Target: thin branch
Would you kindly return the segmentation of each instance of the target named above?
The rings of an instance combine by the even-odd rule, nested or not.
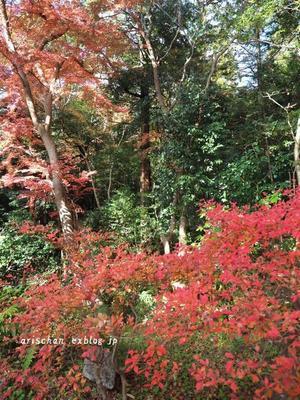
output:
[[[181,9],[179,5],[178,9],[177,18],[177,28],[174,36],[169,46],[164,55],[160,58],[158,62],[159,64],[166,58],[173,47],[174,44],[178,36],[181,29]],[[172,23],[174,24],[174,22],[172,19]]]
[[[296,133],[295,133],[291,123],[289,110],[295,107],[297,105],[295,104],[291,105],[290,103],[285,107],[282,105],[276,100],[275,100],[273,96],[277,93],[270,94],[266,91],[266,97],[283,110],[285,111],[289,128],[294,141],[294,158],[295,172],[297,179],[298,185],[300,185],[300,131],[300,115],[298,118],[297,124]]]
[[[61,37],[67,32],[69,28],[67,27],[66,27],[61,31],[56,33],[52,33],[50,36],[43,39],[39,47],[39,50],[43,51],[46,46],[48,44],[57,39]]]
[[[158,62],[159,64],[167,57],[173,46],[177,38],[180,31],[180,30],[181,29],[177,28],[176,32],[169,46],[164,55],[160,58]]]
[[[160,9],[160,11],[166,15],[172,22],[172,24],[176,25],[177,28],[181,28],[180,23],[179,21],[179,23],[174,21],[173,17],[162,7],[157,3],[155,3],[155,6]]]
[[[181,78],[179,82],[179,84],[182,84],[184,82],[186,75],[187,68],[191,61],[193,57],[195,48],[195,44],[193,42],[191,45],[191,50],[190,55],[186,60],[183,66],[183,70]]]
[[[186,60],[183,66],[182,75],[177,85],[176,93],[175,98],[170,107],[170,110],[172,110],[176,104],[178,100],[178,95],[181,87],[186,77],[187,69],[188,66],[192,60],[194,53],[195,48],[195,44],[193,43],[191,43],[191,51],[189,56]]]
[[[229,49],[231,45],[234,41],[236,39],[232,39],[229,43],[221,49],[218,53],[214,54],[213,54],[211,67],[204,90],[204,94],[206,95],[208,90],[211,83],[212,78],[217,68],[218,63],[220,59]]]
[[[266,95],[262,97],[266,97],[275,104],[283,110],[285,111],[287,118],[287,122],[290,129],[291,136],[293,137],[293,140],[295,140],[295,135],[294,130],[291,123],[289,111],[290,109],[295,107],[296,104],[292,105],[289,104],[285,107],[278,102],[278,101],[273,98],[274,94],[269,94],[271,93],[266,92]]]
[[[269,45],[269,46],[281,49],[294,50],[298,50],[298,47],[295,45],[291,45],[291,43],[298,35],[297,31],[296,33],[292,35],[289,39],[288,43],[281,42],[280,44],[277,44],[267,40],[259,40],[260,43]],[[250,41],[250,43],[253,42],[257,43],[257,40],[253,41]]]

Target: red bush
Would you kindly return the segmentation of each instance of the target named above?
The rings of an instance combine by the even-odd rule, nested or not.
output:
[[[157,398],[187,399],[186,376],[193,378],[194,397],[196,392],[208,399],[235,399],[244,398],[267,399],[279,393],[295,399],[300,397],[299,337],[300,297],[299,284],[300,192],[271,207],[263,206],[251,212],[234,207],[225,211],[222,206],[209,204],[207,214],[210,226],[199,247],[187,248],[183,251],[165,256],[127,253],[126,249],[99,248],[99,235],[92,233],[81,233],[80,248],[73,256],[70,268],[72,274],[67,282],[62,283],[56,275],[42,279],[26,292],[21,303],[24,312],[13,319],[21,333],[13,340],[31,337],[63,337],[66,343],[73,337],[88,336],[106,339],[111,335],[133,340],[125,345],[128,351],[125,363],[127,373],[138,375],[135,381],[151,389],[157,387],[161,392],[156,394]],[[37,398],[52,398],[50,393],[59,393],[61,399],[82,396],[91,389],[81,373],[81,355],[94,352],[94,347],[68,345],[48,345],[38,346],[33,360],[25,371],[20,370],[15,353],[4,358],[1,368],[4,373],[3,398],[8,398],[15,388],[33,389]],[[144,321],[137,320],[135,306],[139,293],[150,288],[155,298],[155,309],[147,314]],[[16,349],[21,357],[25,357],[31,345],[19,345]],[[137,346],[136,337],[141,338],[143,345]]]

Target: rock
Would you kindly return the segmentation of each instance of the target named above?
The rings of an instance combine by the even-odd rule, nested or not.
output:
[[[96,382],[98,373],[97,370],[98,367],[96,363],[92,361],[87,358],[84,359],[84,364],[83,373],[84,377],[93,382]]]
[[[113,363],[111,353],[108,351],[103,351],[101,355],[101,359],[100,356],[97,361],[94,362],[87,358],[84,359],[84,364],[83,373],[84,377],[95,383],[101,383],[104,388],[109,389],[113,389],[115,385],[116,374]]]
[[[100,379],[103,386],[108,389],[113,389],[115,384],[116,373],[114,367],[111,353],[108,351],[103,354],[102,365],[101,363],[100,372]]]

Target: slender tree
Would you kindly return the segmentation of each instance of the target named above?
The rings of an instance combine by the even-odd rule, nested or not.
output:
[[[112,29],[112,22],[105,19],[106,12],[118,6],[118,1],[112,6],[108,3],[88,8],[79,1],[74,1],[70,3],[49,0],[37,1],[31,1],[23,0],[17,3],[12,3],[1,0],[0,5],[0,54],[2,63],[0,68],[1,76],[5,79],[4,88],[11,110],[24,105],[35,133],[41,140],[47,153],[52,187],[56,205],[64,237],[68,244],[72,241],[74,226],[72,215],[72,209],[64,186],[61,166],[63,162],[59,155],[52,131],[53,110],[59,106],[64,97],[74,94],[85,97],[97,106],[109,105],[109,101],[98,91],[104,83],[100,73],[106,76],[111,68],[110,55],[118,51],[121,47],[122,37],[117,29]]]

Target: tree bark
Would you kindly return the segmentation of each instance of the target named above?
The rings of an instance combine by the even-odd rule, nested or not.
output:
[[[167,233],[161,235],[161,241],[163,245],[164,249],[164,254],[170,254],[171,250],[170,242],[171,242],[174,232],[176,225],[176,211],[175,209],[178,203],[179,199],[179,192],[177,191],[174,193],[172,205],[174,208],[170,221],[169,229]]]
[[[59,166],[59,162],[55,143],[51,135],[52,109],[53,105],[52,92],[52,86],[58,77],[60,67],[57,64],[56,73],[53,82],[49,84],[47,92],[44,97],[44,111],[41,117],[38,114],[35,103],[34,95],[31,89],[30,81],[26,72],[18,60],[18,55],[14,44],[12,38],[6,6],[5,0],[0,0],[0,25],[6,46],[6,51],[2,51],[3,56],[10,62],[20,80],[24,93],[25,100],[30,118],[34,127],[40,136],[47,152],[51,169],[51,176],[56,206],[58,211],[64,237],[66,244],[70,244],[73,234],[73,228],[72,214],[68,206],[65,193]],[[45,78],[42,76],[42,80]]]
[[[94,179],[92,174],[90,176],[93,192],[96,204],[98,209],[102,208],[101,207],[99,197],[97,191],[97,190]],[[87,153],[85,153],[84,156],[85,156],[85,160],[89,173],[92,173],[92,167],[90,160],[89,162],[89,157]]]
[[[295,170],[297,181],[298,186],[300,186],[300,116],[298,117],[296,133],[294,140],[294,156]]]
[[[168,108],[166,106],[164,96],[163,98],[161,87],[159,73],[159,64],[157,60],[151,43],[149,38],[142,29],[141,33],[145,41],[148,51],[149,58],[152,66],[153,74],[153,78],[156,95],[159,104],[163,112],[167,113],[168,112]]]
[[[263,93],[263,58],[261,44],[261,34],[260,29],[256,28],[256,43],[257,47],[256,58],[256,75],[258,94],[258,103],[260,106],[260,111],[261,117],[263,122],[265,122],[265,103]],[[269,142],[268,138],[264,132],[262,132],[265,137],[265,153],[267,158],[268,168],[268,173],[270,180],[272,184],[274,183],[273,172]]]
[[[163,236],[162,235],[161,240],[163,244],[164,252],[165,255],[170,254],[171,251],[170,246],[170,238],[167,236]]]
[[[146,73],[141,84],[141,128],[139,141],[140,159],[141,163],[140,176],[140,188],[141,198],[142,204],[144,204],[145,194],[151,191],[152,186],[151,171],[151,165],[149,155],[149,151],[151,146],[150,139],[150,107],[149,86],[148,73]]]
[[[62,180],[61,172],[59,166],[59,161],[55,143],[49,131],[46,130],[44,126],[40,124],[38,131],[47,152],[51,169],[51,177],[56,206],[58,211],[62,230],[64,238],[67,244],[71,244],[73,237],[73,231],[74,231],[72,215],[68,205],[65,191]]]
[[[179,222],[179,250],[178,254],[179,256],[183,256],[185,253],[185,247],[187,243],[187,230],[188,220],[186,216],[186,212],[185,207],[184,207],[181,214]]]
[[[146,53],[152,67],[153,79],[156,96],[158,102],[161,109],[164,113],[168,113],[168,107],[166,106],[164,97],[162,93],[159,72],[159,61],[156,56],[153,47],[146,29],[143,25],[142,21],[141,21],[140,17],[132,13],[131,15],[133,19],[137,25],[140,36],[143,38],[144,43],[139,44],[142,47],[146,46]]]
[[[186,233],[187,225],[187,218],[184,211],[185,211],[184,209],[180,218],[179,225],[179,244],[182,245],[186,245],[187,241],[187,231]]]

